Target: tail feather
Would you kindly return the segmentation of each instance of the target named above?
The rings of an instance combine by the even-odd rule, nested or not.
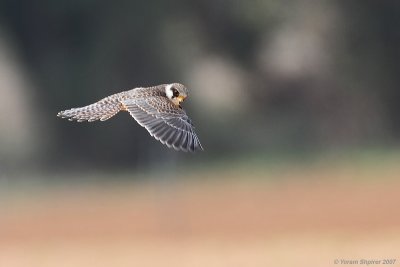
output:
[[[79,122],[87,121],[90,122],[99,120],[102,121],[108,120],[122,110],[122,105],[115,96],[110,96],[99,101],[95,103],[84,107],[76,108],[71,109],[59,112],[57,115],[58,117],[65,118],[71,121],[75,120]]]

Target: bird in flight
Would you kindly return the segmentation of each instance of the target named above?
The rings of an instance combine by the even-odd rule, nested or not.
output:
[[[132,117],[156,139],[165,145],[176,150],[195,152],[203,149],[198,137],[194,131],[194,127],[191,120],[181,106],[181,103],[188,97],[188,89],[183,85],[179,83],[174,83],[170,84],[164,84],[151,87],[140,87],[136,88],[109,96],[97,102],[87,106],[67,110],[59,112],[57,116],[62,118],[66,118],[71,121],[75,121],[81,122],[86,121],[91,122],[99,120],[104,121],[109,119],[115,115],[120,111],[128,111]]]

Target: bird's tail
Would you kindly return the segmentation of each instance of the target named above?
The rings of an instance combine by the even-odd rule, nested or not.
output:
[[[57,116],[62,118],[66,118],[71,121],[75,120],[79,122],[87,121],[90,122],[99,120],[104,121],[109,119],[115,115],[120,111],[123,110],[123,106],[119,99],[118,94],[116,94],[105,98],[93,104],[84,107],[76,108],[71,109],[59,112]]]

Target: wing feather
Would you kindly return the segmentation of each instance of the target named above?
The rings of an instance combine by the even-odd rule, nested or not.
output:
[[[183,110],[176,106],[170,101],[167,98],[158,96],[144,98],[123,100],[122,103],[136,121],[142,126],[146,128],[153,137],[169,147],[178,150],[189,151],[193,152],[197,150],[203,150],[200,142],[194,130],[192,122]]]

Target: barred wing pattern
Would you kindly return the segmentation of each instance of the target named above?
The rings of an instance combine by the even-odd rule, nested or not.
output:
[[[120,97],[123,96],[123,93],[118,93],[102,99],[96,103],[86,106],[62,111],[57,114],[58,117],[65,118],[71,121],[75,121],[82,122],[86,121],[91,122],[99,120],[104,121],[109,119],[115,115],[121,110],[122,106],[119,100]]]
[[[166,98],[154,96],[154,97],[141,98],[137,99],[127,99],[121,101],[124,107],[128,110],[131,115],[141,126],[145,127],[150,134],[153,137],[169,147],[178,150],[189,151],[193,152],[197,150],[203,150],[190,119],[183,110],[175,106]]]

